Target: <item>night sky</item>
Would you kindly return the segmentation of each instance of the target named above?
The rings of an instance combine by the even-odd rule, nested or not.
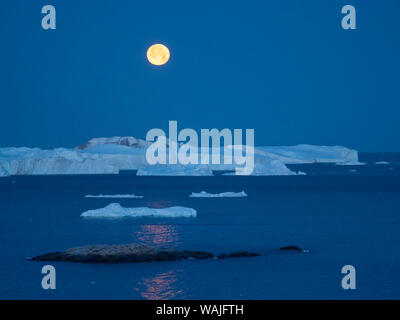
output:
[[[400,18],[400,2],[396,0],[362,1],[281,0],[277,1],[202,1],[62,0],[2,0],[0,4],[0,109],[0,147],[23,146],[49,148],[60,146],[71,147],[81,144],[93,137],[127,135],[144,138],[150,128],[168,129],[168,120],[177,120],[179,130],[188,127],[197,130],[204,128],[255,128],[255,145],[290,145],[304,143],[323,145],[343,145],[363,151],[400,151]],[[146,60],[146,51],[153,43],[162,43],[170,49],[171,59],[165,66],[153,66]],[[57,12],[57,30],[43,30],[41,26],[41,7],[47,4],[55,5]],[[341,26],[341,7],[347,4],[355,5],[357,12],[357,30],[343,30]]]

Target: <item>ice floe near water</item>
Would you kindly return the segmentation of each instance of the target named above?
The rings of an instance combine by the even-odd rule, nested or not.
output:
[[[85,195],[85,198],[143,198],[143,196],[140,196],[132,194],[124,194],[106,195],[100,194],[98,195]]]
[[[0,176],[21,175],[83,174],[118,174],[120,170],[137,170],[137,175],[144,176],[211,176],[215,170],[235,170],[236,164],[184,165],[149,165],[146,160],[146,151],[149,143],[132,137],[114,137],[110,138],[95,138],[76,148],[69,149],[65,148],[58,148],[51,150],[44,150],[36,148],[0,148]],[[298,145],[297,146],[267,147],[255,147],[254,152],[254,168],[252,175],[256,176],[279,175],[297,175],[289,169],[285,164],[319,163],[333,163],[345,165],[355,165],[360,164],[357,151],[338,146],[330,147],[326,146]]]
[[[157,208],[139,207],[127,208],[123,207],[118,203],[113,203],[103,208],[91,210],[82,213],[80,217],[89,218],[117,218],[130,217],[134,218],[147,217],[175,218],[193,218],[197,216],[197,213],[195,209],[191,208],[177,206],[165,208]]]
[[[374,163],[376,165],[389,165],[390,163],[386,161],[379,161]]]
[[[247,194],[244,192],[246,191],[236,192],[226,192],[214,194],[210,193],[208,193],[205,191],[201,191],[200,193],[192,192],[192,194],[188,196],[190,197],[199,198],[214,198],[233,197],[247,197]]]

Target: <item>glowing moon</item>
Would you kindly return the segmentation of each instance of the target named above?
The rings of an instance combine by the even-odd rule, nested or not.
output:
[[[147,57],[150,63],[154,65],[162,65],[169,61],[170,55],[169,49],[165,46],[161,44],[154,44],[148,49],[147,53]]]

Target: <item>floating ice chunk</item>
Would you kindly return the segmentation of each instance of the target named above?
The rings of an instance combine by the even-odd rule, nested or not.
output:
[[[335,163],[335,165],[340,166],[362,166],[367,164],[362,162],[356,161],[358,162],[339,162]]]
[[[196,217],[197,213],[195,209],[191,208],[177,206],[165,208],[155,208],[141,207],[127,208],[123,207],[118,203],[113,203],[103,208],[91,210],[82,213],[80,217],[91,218],[116,218],[131,217],[135,218],[144,217],[151,217],[174,218],[189,218]]]
[[[143,196],[140,196],[132,194],[124,194],[106,195],[100,194],[98,195],[85,195],[85,198],[143,198]]]
[[[374,163],[376,165],[389,165],[390,163],[386,161],[379,161]]]
[[[202,191],[199,193],[192,192],[192,194],[188,197],[203,198],[214,198],[233,197],[247,197],[247,195],[244,191],[238,192],[226,192],[214,194],[205,192],[206,191]]]

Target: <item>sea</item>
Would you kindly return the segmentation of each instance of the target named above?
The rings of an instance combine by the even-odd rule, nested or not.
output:
[[[289,165],[292,170],[305,172],[307,175],[253,177],[216,175],[212,177],[141,177],[132,172],[122,172],[118,175],[84,175],[16,176],[0,178],[0,299],[400,299],[400,153],[360,153],[360,161],[367,164],[353,166],[326,164]],[[78,246],[93,244],[119,244],[124,243],[142,243],[161,248],[203,250],[217,254],[244,250],[259,253],[258,257],[138,263],[104,264],[29,261],[30,257]],[[143,207],[160,208],[179,206],[194,208],[197,212],[196,218],[155,218],[89,219],[79,217],[85,211],[104,207],[111,203],[119,203],[125,207]],[[190,193],[204,191],[211,193],[246,191],[247,198],[190,198]],[[48,264],[54,266],[56,273],[56,289],[48,290],[42,289],[42,267]],[[344,289],[342,268],[348,264],[355,268],[355,289]],[[144,198],[126,199],[85,198],[88,194],[136,194]],[[282,251],[278,248],[291,245],[299,246],[305,251]]]

